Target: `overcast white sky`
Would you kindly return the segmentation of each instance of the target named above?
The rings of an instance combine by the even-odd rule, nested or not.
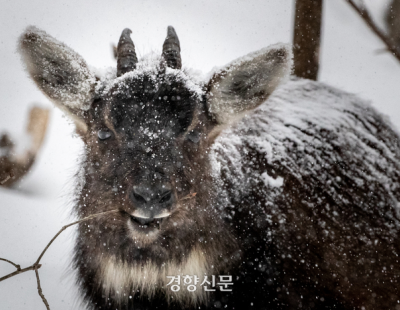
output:
[[[24,71],[16,50],[16,41],[26,26],[35,25],[70,46],[83,56],[90,65],[101,68],[115,65],[111,52],[110,43],[117,43],[121,32],[125,27],[129,27],[139,56],[153,50],[160,52],[168,24],[174,26],[180,39],[184,66],[207,72],[214,66],[221,66],[240,56],[277,42],[292,42],[293,0],[204,1],[76,0],[62,1],[48,0],[2,0],[0,14],[0,132],[5,129],[17,135],[23,133],[28,107],[34,102],[51,108],[49,101],[37,90]],[[52,109],[50,128],[40,157],[32,172],[17,190],[0,190],[0,257],[7,257],[25,265],[31,264],[47,242],[62,225],[68,222],[67,188],[76,166],[76,161],[81,145],[78,139],[72,137],[73,129],[59,111]],[[389,116],[400,129],[400,64],[389,54],[376,54],[383,46],[343,0],[325,0],[320,80],[358,95],[373,102],[376,108]],[[70,280],[61,280],[63,274],[68,274],[68,261],[72,246],[72,232],[68,232],[57,241],[43,260],[42,277],[43,289],[53,309],[70,309],[75,292]],[[0,309],[45,309],[38,295],[33,272],[0,283]],[[386,0],[368,0],[376,18],[381,18]],[[0,262],[0,275],[10,272],[14,269]]]

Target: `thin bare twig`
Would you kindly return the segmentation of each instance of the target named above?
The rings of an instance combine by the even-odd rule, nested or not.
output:
[[[0,182],[1,185],[5,184],[11,177],[9,174],[5,179]]]
[[[0,260],[5,261],[11,264],[15,267],[16,267],[18,271],[22,269],[21,268],[20,265],[18,265],[9,260],[1,258],[0,259]]]
[[[390,38],[381,30],[378,27],[374,22],[370,14],[366,8],[364,7],[366,6],[361,7],[356,4],[353,0],[346,0],[358,13],[370,28],[381,40],[386,45],[388,50],[392,53],[394,57],[396,57],[399,62],[400,60],[400,52],[399,50]]]
[[[113,210],[91,215],[82,219],[69,224],[62,227],[54,237],[50,241],[40,255],[34,264],[30,266],[23,269],[18,265],[4,258],[0,258],[0,260],[5,261],[13,265],[17,268],[17,271],[11,273],[5,276],[0,278],[0,282],[17,275],[23,273],[27,271],[34,270],[36,274],[37,281],[38,287],[38,292],[44,303],[47,309],[47,310],[51,310],[50,309],[49,305],[41,289],[39,276],[38,269],[43,265],[39,264],[39,263],[43,256],[50,246],[54,241],[65,229],[69,227],[89,220],[99,216],[118,212],[120,210]]]
[[[117,212],[120,210],[110,210],[112,211],[108,211],[100,213],[99,213],[86,217],[82,219],[69,224],[62,227],[59,232],[55,235],[47,245],[40,255],[35,263],[36,265],[39,264],[40,261],[43,256],[47,250],[53,242],[65,229],[69,227],[88,220],[92,219],[101,215],[104,215]]]
[[[191,193],[185,196],[178,201],[181,201],[191,199],[195,197],[197,193]]]
[[[36,265],[38,266],[33,265],[31,266],[30,266],[26,268],[18,270],[9,274],[5,276],[0,278],[0,282],[7,279],[19,274],[23,273],[27,271],[34,270],[36,267],[39,268],[42,266],[40,265]]]
[[[47,309],[47,310],[51,310],[50,309],[49,305],[43,293],[41,288],[39,275],[37,266],[36,264],[35,268],[34,268],[37,280],[37,285],[38,293],[42,299],[42,300],[45,305]]]

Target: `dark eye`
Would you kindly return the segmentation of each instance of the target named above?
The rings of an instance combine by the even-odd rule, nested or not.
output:
[[[200,133],[197,131],[194,130],[190,131],[187,135],[187,139],[194,143],[198,143],[200,140]]]
[[[100,129],[97,134],[99,139],[101,140],[105,140],[111,137],[112,136],[112,132],[108,129],[107,128],[103,129]]]

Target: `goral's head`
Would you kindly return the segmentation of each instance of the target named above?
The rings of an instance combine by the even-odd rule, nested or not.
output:
[[[192,78],[182,67],[180,43],[174,29],[170,26],[160,56],[151,55],[138,61],[128,28],[123,31],[117,48],[118,68],[101,79],[96,77],[81,57],[67,46],[34,27],[30,27],[20,38],[20,50],[30,75],[37,85],[53,102],[73,119],[86,146],[86,158],[84,162],[84,174],[85,184],[80,196],[78,211],[81,217],[117,208],[118,214],[96,218],[90,228],[100,234],[93,241],[93,246],[99,248],[109,244],[126,254],[143,256],[144,248],[156,248],[159,255],[175,253],[178,257],[199,240],[204,240],[206,231],[218,231],[218,216],[214,216],[209,193],[218,191],[211,187],[208,151],[220,131],[262,103],[288,74],[290,69],[290,53],[287,47],[281,45],[262,50],[235,61],[215,73],[209,81],[201,83]]]

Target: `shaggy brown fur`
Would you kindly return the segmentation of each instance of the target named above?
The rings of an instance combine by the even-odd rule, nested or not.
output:
[[[129,57],[119,62],[119,76],[95,82],[82,59],[63,44],[37,29],[29,28],[21,38],[22,54],[32,78],[49,97],[74,117],[85,145],[85,157],[82,161],[75,211],[79,218],[118,208],[118,214],[96,218],[79,226],[74,261],[84,302],[89,309],[300,309],[395,309],[400,297],[398,288],[399,266],[398,261],[399,245],[400,157],[399,136],[376,111],[355,97],[318,83],[299,80],[283,83],[289,74],[291,53],[287,46],[274,46],[249,55],[234,62],[215,74],[206,85],[199,85],[181,68],[180,46],[174,30],[170,27],[168,32],[171,49],[165,48],[168,60],[161,57],[145,58],[138,63],[128,29],[124,30],[121,41]],[[217,276],[232,274],[233,292],[206,292],[198,285],[196,292],[188,292],[183,284],[176,294],[167,285],[167,276]]]

